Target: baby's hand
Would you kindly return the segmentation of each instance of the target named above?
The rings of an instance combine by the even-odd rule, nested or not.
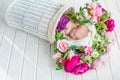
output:
[[[88,31],[89,31],[87,27],[88,26],[81,25],[83,26],[81,26],[74,28],[71,30],[69,35],[71,39],[72,38],[74,40],[78,40],[84,38],[88,36]]]

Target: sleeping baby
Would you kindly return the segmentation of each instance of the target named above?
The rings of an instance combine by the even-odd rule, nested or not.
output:
[[[93,40],[95,33],[96,35],[96,30],[94,25],[87,24],[85,25],[80,25],[76,24],[71,21],[70,20],[68,17],[64,16],[62,16],[58,24],[57,28],[58,32],[60,32],[64,34],[64,36],[68,37],[69,38],[68,42],[72,45],[83,46],[92,46],[92,38]]]

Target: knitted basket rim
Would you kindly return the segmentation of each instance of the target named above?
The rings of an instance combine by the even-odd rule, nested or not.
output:
[[[73,6],[74,5],[65,5],[61,7],[52,19],[49,25],[48,30],[48,39],[50,43],[54,43],[55,39],[55,34],[56,28],[60,19],[62,15],[68,13],[76,11],[75,10]]]

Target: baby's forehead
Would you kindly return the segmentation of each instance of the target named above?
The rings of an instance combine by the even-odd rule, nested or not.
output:
[[[86,25],[79,25],[81,26],[77,26],[76,29],[79,29],[87,27]]]

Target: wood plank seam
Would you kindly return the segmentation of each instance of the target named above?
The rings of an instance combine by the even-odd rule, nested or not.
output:
[[[51,60],[50,58],[50,64],[52,61],[52,56],[51,58],[52,54],[52,45],[50,43],[50,56]],[[51,68],[51,80],[52,80],[52,66]]]
[[[96,69],[97,68],[95,68],[97,80],[98,80],[98,73]]]
[[[20,80],[22,79],[23,68],[25,55],[26,46],[28,33],[27,34],[25,38],[25,42],[24,47],[22,60],[22,64],[20,72],[19,79]]]
[[[0,41],[0,48],[3,40],[3,38],[5,30],[5,25],[2,27],[4,27],[3,30]]]
[[[37,80],[37,70],[38,60],[39,48],[39,39],[37,39],[38,46],[37,49],[37,55],[35,56],[37,56],[35,61],[35,65],[34,76],[34,80]]]
[[[11,59],[11,57],[13,49],[14,42],[16,34],[16,30],[17,31],[16,29],[14,35],[11,48],[9,53],[7,66],[6,73],[6,75],[5,80],[7,80],[8,72]]]

